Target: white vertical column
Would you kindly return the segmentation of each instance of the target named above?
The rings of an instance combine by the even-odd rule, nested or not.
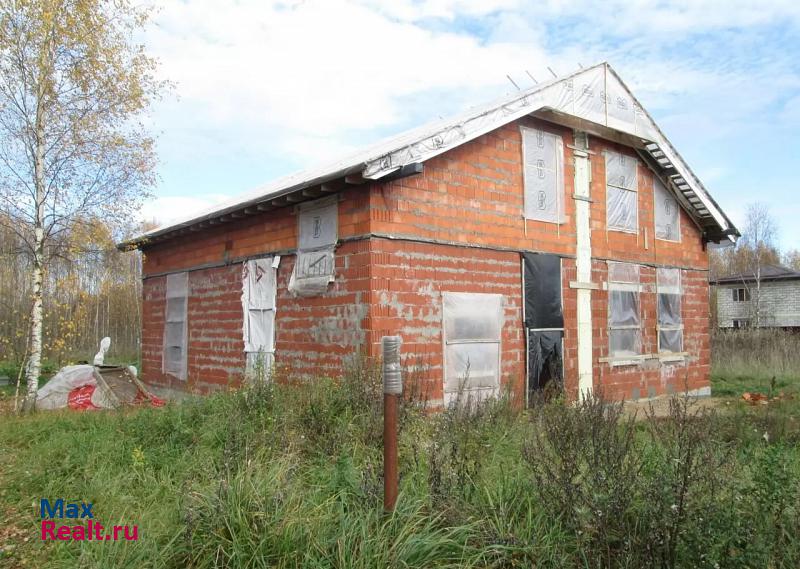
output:
[[[592,364],[593,345],[591,307],[592,286],[591,281],[591,263],[590,190],[591,173],[588,146],[588,133],[575,131],[574,160],[574,188],[576,235],[576,256],[577,282],[571,285],[577,289],[577,342],[578,380],[579,398],[583,400],[592,394],[593,387]]]

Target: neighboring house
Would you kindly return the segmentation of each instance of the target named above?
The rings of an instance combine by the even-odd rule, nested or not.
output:
[[[688,388],[696,393],[708,393],[709,335],[707,243],[735,239],[738,231],[609,65],[600,64],[403,134],[327,166],[289,176],[202,215],[149,232],[119,246],[143,250],[142,374],[150,383],[203,391],[238,382],[259,358],[298,375],[338,374],[347,360],[359,354],[378,358],[381,336],[400,334],[408,388],[437,404],[450,402],[462,391],[481,397],[497,393],[503,384],[519,395],[533,392],[551,379],[562,379],[570,397],[595,390],[615,398],[640,398]]]
[[[782,266],[768,265],[761,268],[759,286],[755,271],[726,276],[711,281],[717,292],[717,320],[719,328],[743,328],[755,326],[757,309],[759,313],[759,323],[760,327],[783,328],[800,328],[800,272]]]

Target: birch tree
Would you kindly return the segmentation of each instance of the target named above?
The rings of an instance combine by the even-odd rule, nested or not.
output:
[[[745,219],[740,246],[745,252],[745,263],[752,275],[752,285],[745,282],[745,288],[751,289],[751,313],[753,325],[757,328],[763,324],[766,316],[763,310],[761,299],[762,272],[765,266],[777,263],[779,257],[775,245],[777,234],[777,225],[767,206],[761,203],[749,203],[746,208]]]
[[[19,236],[30,264],[30,323],[26,377],[27,391],[25,409],[34,408],[41,365],[44,276],[51,258],[66,253],[59,248],[59,238],[81,220],[98,214],[111,223],[129,218],[154,182],[154,144],[143,123],[147,109],[166,85],[154,77],[156,64],[133,39],[148,20],[148,12],[125,0],[5,0],[0,3],[0,206],[9,229]]]

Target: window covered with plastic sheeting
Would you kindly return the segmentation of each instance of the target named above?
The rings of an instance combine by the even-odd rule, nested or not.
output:
[[[638,161],[632,157],[619,153],[609,151],[605,152],[606,171],[607,221],[607,229],[631,232],[636,232],[638,227],[638,216],[637,193],[638,189],[637,170]]]
[[[162,372],[184,381],[187,379],[187,355],[188,273],[183,272],[167,275],[166,279],[165,320],[162,362]]]
[[[277,256],[248,261],[243,264],[242,280],[243,284],[242,296],[243,314],[243,336],[247,358],[247,372],[251,373],[258,368],[266,372],[270,369],[274,358],[276,291],[277,264],[281,258]]]
[[[654,178],[654,190],[655,230],[656,238],[671,241],[680,241],[679,208],[676,198],[671,194],[667,188],[658,178]]]
[[[522,128],[523,140],[524,172],[524,212],[527,219],[556,223],[564,222],[564,184],[563,161],[563,142],[560,136],[537,129]]]
[[[444,359],[445,363],[444,392],[446,404],[455,403],[461,399],[480,400],[498,393],[500,376],[500,358],[501,336],[503,320],[502,296],[497,294],[461,293],[444,292],[443,297]]]
[[[626,263],[608,262],[608,296],[609,300],[608,317],[609,339],[609,353],[612,358],[622,358],[641,354],[641,332],[639,271],[640,267],[634,264]]]
[[[334,278],[335,260],[334,251],[338,236],[338,203],[336,197],[331,197],[298,205],[298,250],[288,288],[293,294],[300,296],[314,296],[324,293]]]
[[[681,308],[681,274],[680,269],[658,268],[657,273],[658,313],[658,341],[660,353],[678,353],[683,351],[683,326]]]

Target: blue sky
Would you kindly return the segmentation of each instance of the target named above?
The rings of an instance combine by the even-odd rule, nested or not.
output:
[[[162,3],[146,38],[147,49],[161,61],[161,73],[177,86],[152,112],[152,127],[159,135],[160,179],[155,198],[144,207],[143,216],[164,222],[251,190],[279,176],[330,159],[391,134],[486,101],[515,89],[504,76],[509,73],[522,87],[532,84],[525,70],[540,80],[550,77],[547,66],[562,74],[606,59],[618,71],[734,222],[741,223],[746,203],[759,201],[768,205],[779,224],[782,249],[800,248],[800,184],[795,173],[800,157],[800,2],[609,0],[602,3],[573,0],[530,2],[511,0],[392,0],[318,0],[272,2],[255,0],[169,0]]]

